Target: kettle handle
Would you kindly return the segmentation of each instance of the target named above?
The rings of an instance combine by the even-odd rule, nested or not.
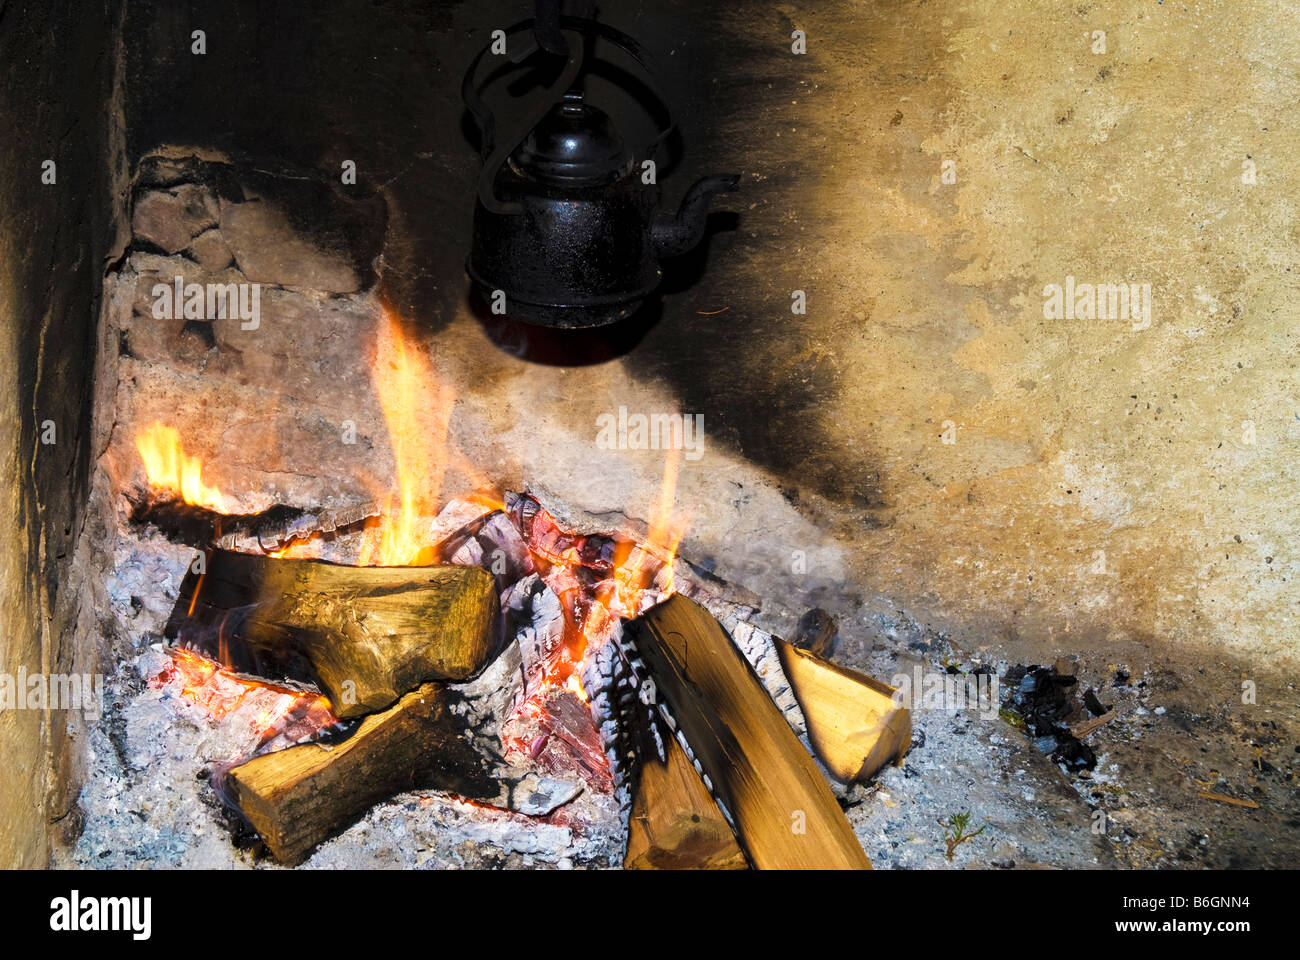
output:
[[[652,155],[675,128],[672,111],[650,54],[638,41],[623,32],[594,20],[562,16],[559,23],[563,33],[577,33],[577,42],[568,38],[568,58],[558,78],[544,90],[533,108],[528,111],[518,130],[497,144],[495,115],[480,95],[474,82],[480,63],[491,48],[490,44],[481,49],[471,62],[463,78],[461,91],[462,99],[480,130],[483,165],[478,184],[478,198],[489,211],[504,214],[522,213],[522,204],[500,201],[494,191],[496,176],[510,155],[572,86],[583,66],[585,38],[582,31],[591,31],[623,50],[637,62],[650,80],[649,88],[663,108],[664,116],[657,124],[658,131],[645,148]],[[535,32],[536,20],[530,19],[513,25],[504,31],[506,37],[529,30],[529,36],[516,52],[506,54],[513,63],[522,63],[542,49]]]
[[[584,57],[584,44],[580,34],[576,42],[569,37],[567,60],[558,77],[544,90],[527,112],[517,134],[506,137],[502,144],[497,145],[495,115],[479,95],[473,83],[479,64],[492,45],[484,46],[471,63],[462,82],[462,99],[479,127],[483,160],[477,190],[480,201],[486,209],[499,214],[520,214],[524,210],[520,203],[502,201],[496,197],[494,187],[497,174],[509,156],[571,86],[580,72]],[[531,32],[523,47],[508,56],[514,63],[522,63],[541,49],[535,35]],[[505,30],[506,36],[532,29],[535,21],[527,19]]]

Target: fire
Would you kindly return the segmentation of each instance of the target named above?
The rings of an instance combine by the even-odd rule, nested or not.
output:
[[[449,447],[448,430],[456,392],[439,379],[431,355],[404,335],[400,322],[385,310],[377,330],[371,367],[372,383],[384,415],[395,465],[395,490],[386,486],[373,492],[382,506],[381,515],[366,525],[357,560],[358,565],[398,566],[430,564],[433,559],[425,521],[437,513],[445,474],[450,463],[471,478],[478,476],[464,456]],[[270,554],[275,558],[316,558],[322,554],[322,542],[318,538],[293,541]],[[499,509],[504,505],[485,494],[478,497],[488,509]]]
[[[186,503],[211,509],[220,512],[226,512],[222,493],[215,487],[207,486],[202,479],[202,464],[199,458],[186,455],[178,431],[174,428],[155,422],[140,433],[136,443],[144,464],[149,485],[174,494],[179,494]]]
[[[677,549],[685,529],[685,518],[674,519],[677,477],[680,465],[680,451],[670,450],[667,457],[659,502],[650,520],[647,541],[637,544],[619,561],[615,574],[621,604],[631,617],[638,614],[643,594],[658,570],[662,570],[664,579],[661,589],[664,598],[672,594],[673,570]]]
[[[383,505],[381,516],[367,525],[360,547],[358,565],[422,565],[433,561],[425,521],[437,513],[445,473],[450,463],[467,476],[478,479],[478,473],[461,453],[449,449],[448,430],[456,392],[440,380],[429,353],[406,337],[398,320],[385,310],[377,330],[371,367],[372,383],[384,415],[395,465],[395,489],[386,486],[374,494]],[[222,492],[202,481],[202,461],[185,453],[178,430],[156,422],[140,433],[136,440],[150,485],[180,496],[188,503],[227,513]],[[319,558],[323,549],[318,537],[292,541],[270,554],[276,558]],[[495,508],[503,506],[485,493],[479,499]]]
[[[336,724],[329,700],[323,695],[292,690],[235,676],[216,662],[182,648],[171,651],[171,665],[152,680],[156,686],[179,680],[181,697],[203,710],[214,721],[223,720],[246,706],[251,708],[251,725],[263,742],[284,732],[296,740]]]
[[[270,557],[274,559],[292,558],[299,559],[310,559],[319,558],[323,552],[322,542],[317,538],[302,540],[294,540],[282,547],[269,553]]]
[[[397,495],[387,494],[382,522],[377,527],[377,540],[368,540],[362,551],[361,564],[406,565],[421,562],[421,553],[431,546],[423,538],[418,519],[436,512],[448,461],[447,434],[455,393],[438,379],[431,358],[416,345],[408,342],[395,318],[386,311],[379,328],[371,377],[386,419],[396,469]]]
[[[588,651],[596,650],[619,620],[638,616],[646,593],[653,585],[658,599],[665,599],[673,593],[673,570],[677,549],[686,528],[686,519],[676,514],[676,488],[681,456],[673,451],[667,459],[659,500],[651,515],[646,541],[620,541],[616,546],[611,577],[613,589],[596,589],[582,613],[577,636],[563,649],[551,668],[541,691],[558,686],[567,689],[586,703],[590,700],[581,683],[581,674]],[[554,568],[548,580],[557,592],[563,592],[561,581],[572,576],[574,568],[583,564],[576,541],[558,551],[542,549],[534,542],[529,546]],[[570,535],[561,534],[560,541],[569,539]]]
[[[674,592],[674,562],[686,524],[676,505],[681,452],[669,451],[657,502],[651,504],[646,539],[578,534],[564,529],[539,505],[528,521],[515,517],[538,569],[565,606],[565,640],[548,658],[541,681],[517,709],[516,716],[545,723],[526,734],[538,741],[515,746],[537,753],[550,735],[565,738],[564,703],[589,702],[581,680],[586,658],[608,638],[618,622],[638,615],[645,604]],[[377,328],[371,364],[371,380],[387,426],[395,473],[392,485],[373,492],[383,510],[362,530],[359,565],[419,565],[433,562],[433,519],[438,513],[446,471],[452,470],[489,489],[471,463],[450,443],[449,426],[456,393],[441,381],[428,350],[405,335],[397,318],[385,311]],[[180,695],[219,721],[237,714],[240,722],[250,722],[264,744],[293,742],[336,723],[327,698],[241,678],[190,651],[176,650],[172,666],[157,679],[163,683],[180,682]],[[224,511],[222,493],[203,484],[201,461],[184,453],[177,430],[155,424],[138,437],[150,484],[181,493],[186,501]],[[325,543],[321,536],[296,540],[272,552],[271,557],[319,558]],[[514,511],[485,491],[470,499],[485,510]],[[589,766],[604,765],[603,752],[581,749]]]

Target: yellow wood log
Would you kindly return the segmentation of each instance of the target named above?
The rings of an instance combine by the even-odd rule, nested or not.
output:
[[[791,729],[754,672],[715,619],[706,610],[682,595],[674,595],[625,626],[648,670],[654,689],[642,693],[663,699],[702,768],[706,786],[729,814],[750,864],[761,869],[870,869],[870,863],[819,769]]]
[[[636,785],[624,865],[625,869],[747,869],[748,865],[733,833],[680,745],[674,739],[666,743],[666,763],[653,759],[642,765]]]
[[[901,759],[910,747],[912,732],[910,712],[893,701],[894,689],[861,673],[817,657],[778,638],[774,638],[783,669],[804,715],[811,745],[832,776],[844,784],[868,779],[891,761]]]

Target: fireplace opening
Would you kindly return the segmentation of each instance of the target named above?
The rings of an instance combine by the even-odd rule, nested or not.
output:
[[[0,649],[0,743],[18,759],[0,773],[5,810],[41,813],[0,833],[4,864],[77,868],[926,868],[1279,866],[1297,851],[1287,510],[1265,508],[1289,482],[1290,403],[1271,343],[1284,342],[1274,280],[1203,270],[1192,240],[1168,227],[1159,283],[1133,282],[1126,326],[1100,329],[1102,294],[1082,267],[1147,266],[1149,254],[1056,223],[1027,198],[1060,197],[1046,170],[1065,170],[1108,206],[1125,193],[1074,156],[1070,109],[1044,127],[1012,110],[1018,144],[970,112],[969,95],[1014,107],[981,45],[958,57],[944,28],[880,9],[862,29],[842,3],[808,14],[835,54],[805,58],[789,9],[759,3],[753,24],[704,5],[615,6],[600,17],[671,64],[652,78],[676,122],[655,214],[617,221],[651,245],[596,279],[621,281],[609,301],[582,300],[599,242],[569,261],[521,256],[515,233],[481,219],[528,177],[603,189],[636,170],[661,129],[652,113],[611,134],[636,56],[546,103],[547,137],[526,135],[498,158],[464,107],[461,78],[520,6],[390,2],[330,13],[310,4],[237,3],[206,23],[152,0],[114,0],[83,26],[19,2],[0,12],[6,80],[25,49],[42,51],[31,103],[6,84],[0,114],[43,134],[0,148],[21,183],[0,175],[0,372],[9,384],[13,536],[0,553],[5,606],[17,626]],[[1162,224],[1185,221],[1184,201],[1151,184]],[[1083,94],[1054,86],[1034,94],[1052,105]],[[571,121],[583,150],[555,153]],[[525,307],[495,312],[496,291]]]
[[[835,629],[804,651],[757,626],[762,600],[680,553],[695,517],[677,484],[694,451],[692,418],[673,415],[652,424],[661,472],[638,479],[639,507],[563,520],[546,493],[495,484],[467,437],[481,444],[485,425],[459,403],[456,385],[475,360],[441,355],[363,280],[356,253],[326,228],[313,234],[285,212],[311,191],[261,175],[248,187],[236,165],[167,148],[145,159],[133,185],[130,245],[107,280],[99,341],[92,523],[106,535],[91,555],[120,666],[106,681],[109,707],[88,732],[92,771],[81,799],[86,822],[71,857],[84,865],[125,865],[155,858],[179,865],[380,863],[394,848],[372,832],[376,823],[425,838],[413,864],[749,867],[868,864],[839,803],[861,801],[865,782],[911,747],[910,714],[888,687],[824,659]],[[704,697],[695,659],[660,651],[655,617],[696,617],[693,653],[712,643],[743,686]],[[780,804],[811,814],[824,841],[783,844],[785,810],[732,769],[759,760],[753,776],[781,785]],[[187,834],[194,806],[207,810],[208,829]],[[610,436],[643,428],[612,419]],[[525,428],[539,411],[519,410]]]

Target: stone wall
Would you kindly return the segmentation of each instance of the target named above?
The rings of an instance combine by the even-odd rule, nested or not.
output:
[[[6,133],[0,140],[0,507],[4,525],[0,543],[0,673],[51,673],[94,669],[94,645],[75,638],[73,626],[80,612],[72,566],[87,478],[91,345],[104,259],[112,247],[111,159],[122,155],[110,137],[117,3],[81,4],[74,8],[16,0],[0,4],[0,113]],[[60,711],[6,709],[0,713],[0,867],[40,867],[47,863],[51,836],[77,825],[71,812],[77,786],[77,751],[71,748],[80,716]],[[53,183],[42,183],[43,161],[54,160]]]

